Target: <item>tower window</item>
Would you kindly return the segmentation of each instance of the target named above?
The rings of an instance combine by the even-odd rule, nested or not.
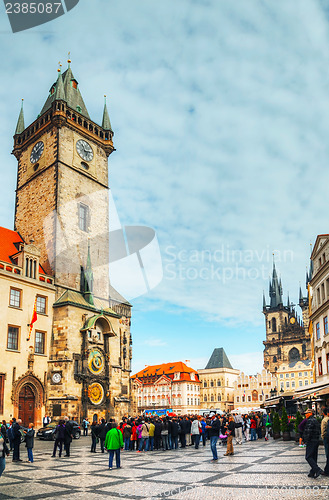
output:
[[[272,318],[272,331],[275,332],[276,332],[276,318]]]
[[[79,228],[84,231],[87,232],[88,232],[88,224],[89,208],[88,206],[83,204],[79,204]]]
[[[76,80],[71,80],[72,87],[75,89],[77,89],[78,85]]]

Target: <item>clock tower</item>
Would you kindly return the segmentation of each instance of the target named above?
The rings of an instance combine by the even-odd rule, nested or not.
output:
[[[72,72],[69,60],[69,67],[62,75],[59,69],[57,80],[51,85],[48,96],[37,118],[25,129],[22,109],[19,118],[14,139],[13,153],[18,161],[18,166],[15,215],[15,228],[27,242],[32,240],[41,250],[40,262],[48,274],[54,275],[59,295],[67,287],[79,290],[81,271],[86,262],[88,241],[89,241],[94,275],[94,294],[102,298],[109,298],[108,264],[109,260],[109,226],[108,171],[107,158],[113,151],[113,134],[106,104],[104,104],[103,117],[101,126],[91,120],[79,89],[79,85]]]
[[[105,100],[101,126],[91,119],[68,61],[68,69],[62,74],[59,69],[57,80],[50,86],[49,94],[38,116],[29,126],[25,128],[23,108],[20,113],[14,137],[13,153],[18,161],[17,183],[15,213],[15,228],[27,243],[31,242],[40,249],[40,263],[48,275],[53,276],[56,289],[56,298],[52,310],[52,326],[47,378],[47,414],[57,418],[66,415],[75,420],[82,420],[85,416],[92,421],[96,413],[98,418],[121,417],[129,411],[130,378],[132,351],[132,341],[130,331],[131,305],[109,285],[109,202],[108,157],[113,151],[113,133]]]

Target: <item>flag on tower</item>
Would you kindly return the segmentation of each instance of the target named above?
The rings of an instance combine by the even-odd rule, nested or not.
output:
[[[31,322],[30,321],[29,328],[29,332],[27,340],[30,340],[31,335],[33,327],[33,325],[37,320],[37,311],[36,307],[37,301],[37,296],[35,299],[34,305]]]

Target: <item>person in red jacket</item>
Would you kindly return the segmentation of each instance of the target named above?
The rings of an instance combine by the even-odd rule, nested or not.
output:
[[[135,444],[137,441],[137,427],[135,422],[136,421],[132,422],[132,431],[131,435],[130,448],[131,450],[135,450]]]
[[[257,439],[256,428],[257,430],[257,424],[256,419],[254,415],[251,415],[250,420],[251,440],[252,441]]]

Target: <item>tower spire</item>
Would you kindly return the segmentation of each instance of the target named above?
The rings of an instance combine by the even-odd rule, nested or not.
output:
[[[270,295],[271,299],[270,302],[270,307],[272,308],[276,308],[280,305],[283,304],[282,293],[282,289],[281,278],[279,282],[277,274],[274,259],[273,261],[273,268],[272,279],[272,283],[270,283]]]
[[[111,124],[107,108],[106,95],[104,95],[104,107],[103,111],[102,128],[105,130],[112,130],[111,125]]]
[[[61,72],[61,63],[60,66],[58,70],[58,76],[56,84],[55,95],[54,100],[64,100],[65,102],[65,94],[64,89],[63,80]]]
[[[22,99],[21,107],[19,117],[17,123],[16,129],[15,131],[15,135],[22,133],[25,129],[24,116],[23,105],[24,99]]]

